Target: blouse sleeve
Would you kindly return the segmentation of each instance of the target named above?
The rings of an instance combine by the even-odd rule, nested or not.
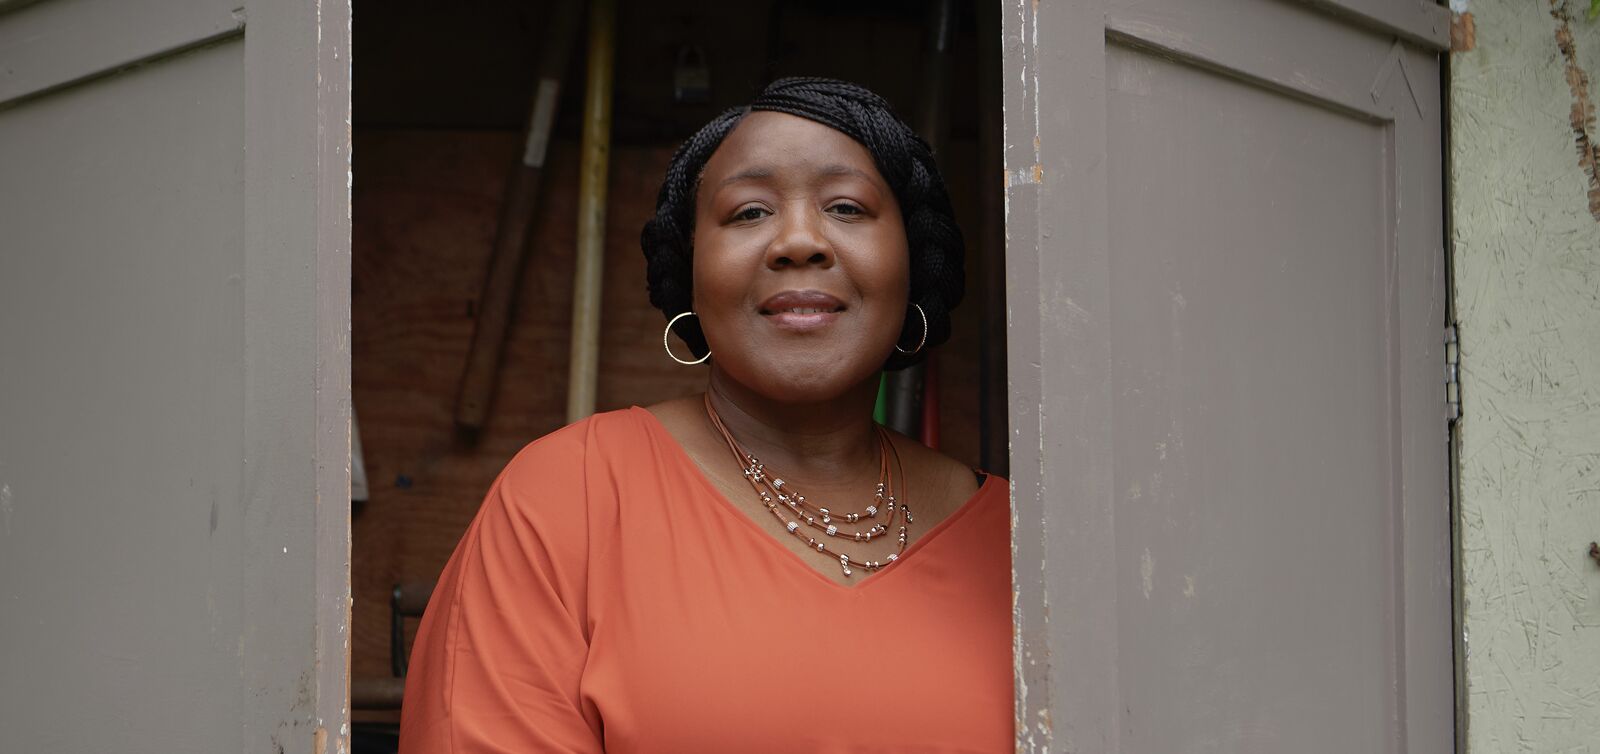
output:
[[[583,434],[570,427],[529,445],[502,471],[443,572],[427,608],[412,651],[403,704],[400,750],[403,754],[486,754],[490,752],[603,752],[599,712],[581,698],[580,683],[588,649],[586,589],[588,548],[583,461]]]

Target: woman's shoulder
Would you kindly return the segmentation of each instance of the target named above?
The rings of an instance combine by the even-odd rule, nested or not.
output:
[[[571,562],[586,561],[595,533],[606,530],[615,517],[616,494],[613,485],[619,463],[633,455],[641,442],[649,442],[637,407],[599,413],[554,430],[524,445],[502,468],[491,487],[479,516],[513,523],[515,527],[530,527],[554,554],[549,557]]]
[[[531,484],[544,487],[570,482],[580,482],[585,469],[594,462],[633,455],[641,445],[648,442],[647,416],[639,416],[644,410],[635,406],[595,414],[564,426],[527,443],[510,459],[502,473],[503,480],[520,485]]]
[[[561,427],[527,443],[515,455],[510,463],[523,465],[549,463],[567,463],[581,459],[583,454],[611,450],[616,442],[638,441],[645,433],[640,414],[643,410],[636,406],[626,408],[597,413]]]

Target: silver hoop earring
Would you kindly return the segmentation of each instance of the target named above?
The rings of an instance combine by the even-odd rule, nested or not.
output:
[[[921,318],[923,326],[923,331],[921,339],[915,349],[908,351],[899,347],[897,341],[894,348],[902,354],[912,355],[921,351],[926,342],[928,334],[928,323],[926,315],[921,306],[913,302],[912,306],[915,307]]]
[[[711,354],[709,350],[704,356],[697,360],[692,361],[688,361],[678,358],[671,350],[669,342],[669,338],[673,325],[683,317],[693,315],[698,316],[692,311],[686,311],[675,316],[669,321],[663,334],[663,346],[670,358],[682,365],[697,365],[703,363],[710,358]]]

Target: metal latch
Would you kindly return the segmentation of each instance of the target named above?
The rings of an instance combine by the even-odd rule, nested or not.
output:
[[[1459,371],[1459,350],[1456,324],[1450,324],[1445,331],[1446,383],[1447,415],[1449,423],[1453,424],[1460,419],[1462,410],[1458,377]]]

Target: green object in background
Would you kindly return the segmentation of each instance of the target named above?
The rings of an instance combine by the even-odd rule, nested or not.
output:
[[[880,383],[873,414],[874,421],[881,425],[887,425],[887,373],[880,373]]]

